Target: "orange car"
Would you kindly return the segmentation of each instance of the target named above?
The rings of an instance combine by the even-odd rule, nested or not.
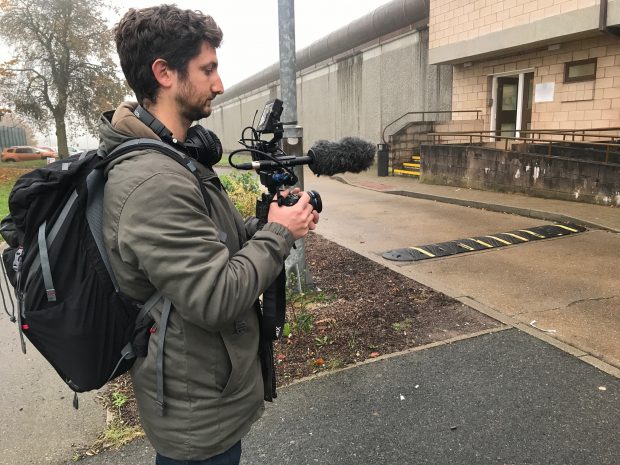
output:
[[[42,158],[46,158],[51,157],[56,158],[58,157],[57,152],[50,147],[46,146],[37,146],[36,148],[41,151]]]
[[[35,147],[27,146],[15,146],[6,148],[2,151],[1,160],[4,162],[14,162],[45,159],[49,157],[57,158],[57,154],[52,151],[45,151]]]

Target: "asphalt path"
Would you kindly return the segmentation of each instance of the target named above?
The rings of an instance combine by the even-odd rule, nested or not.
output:
[[[616,465],[620,456],[620,381],[582,361],[525,333],[510,329],[384,359],[282,388],[276,402],[269,405],[263,418],[257,422],[243,442],[242,465],[314,465],[373,465],[377,464],[480,465]],[[85,459],[83,465],[152,465],[154,452],[145,440],[139,440],[125,448]]]

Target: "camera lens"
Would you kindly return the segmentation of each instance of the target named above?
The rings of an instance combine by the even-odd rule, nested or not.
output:
[[[322,201],[320,196],[318,192],[313,190],[309,190],[311,191],[307,191],[307,193],[310,197],[310,203],[319,214],[322,210]]]

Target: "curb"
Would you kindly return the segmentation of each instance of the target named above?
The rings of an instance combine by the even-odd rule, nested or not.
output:
[[[615,233],[620,233],[620,230],[567,215],[544,211],[517,207],[506,205],[483,202],[416,192],[412,191],[394,190],[382,190],[354,183],[341,176],[332,176],[331,178],[340,182],[360,188],[388,194],[397,195],[425,200],[429,200],[502,213],[513,214],[531,218],[564,223],[574,223],[588,228],[609,231]]]

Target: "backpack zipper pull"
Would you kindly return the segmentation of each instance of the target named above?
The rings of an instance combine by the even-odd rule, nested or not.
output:
[[[13,265],[12,263],[13,270],[17,273],[21,272],[23,258],[22,260],[23,251],[23,247],[21,245],[16,251],[14,256]]]

